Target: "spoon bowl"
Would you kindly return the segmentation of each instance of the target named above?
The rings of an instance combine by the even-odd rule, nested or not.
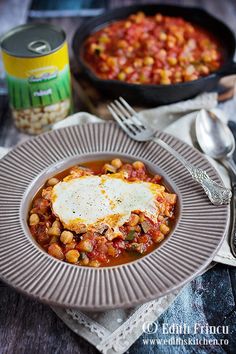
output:
[[[215,113],[202,109],[197,116],[196,121],[195,127],[196,135],[198,142],[203,152],[217,160],[221,160],[225,158],[230,158],[233,153],[235,149],[235,142],[234,137],[231,131],[225,123],[217,117]]]

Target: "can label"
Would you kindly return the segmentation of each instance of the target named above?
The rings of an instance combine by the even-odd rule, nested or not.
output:
[[[3,60],[5,68],[9,94],[10,104],[14,110],[42,107],[54,104],[58,102],[70,99],[71,94],[69,62],[67,45],[65,42],[60,49],[50,54],[38,57],[21,58],[12,56],[3,51]]]

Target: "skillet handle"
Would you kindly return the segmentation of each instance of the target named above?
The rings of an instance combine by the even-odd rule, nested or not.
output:
[[[236,74],[236,62],[232,62],[234,61],[231,62],[221,70],[217,73],[220,78],[222,78],[222,77]]]

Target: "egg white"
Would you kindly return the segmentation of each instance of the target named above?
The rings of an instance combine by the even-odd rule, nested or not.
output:
[[[54,213],[60,220],[65,228],[76,232],[78,224],[84,224],[89,228],[101,223],[105,223],[111,228],[117,228],[129,220],[132,211],[141,211],[147,216],[155,222],[157,222],[158,212],[158,204],[156,198],[163,195],[165,188],[160,185],[152,183],[140,181],[136,181],[130,182],[122,178],[118,174],[114,175],[90,176],[84,176],[61,182],[54,186],[52,192],[52,208]]]

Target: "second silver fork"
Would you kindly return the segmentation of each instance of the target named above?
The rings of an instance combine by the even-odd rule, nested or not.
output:
[[[211,179],[205,171],[193,165],[188,161],[169,145],[159,138],[155,137],[155,131],[150,128],[147,124],[141,121],[136,111],[120,96],[119,99],[108,105],[108,108],[113,117],[125,132],[133,139],[140,142],[151,140],[154,141],[177,158],[184,166],[189,172],[194,180],[202,186],[204,190],[211,202],[215,205],[229,204],[232,196],[231,190],[217,183]]]

